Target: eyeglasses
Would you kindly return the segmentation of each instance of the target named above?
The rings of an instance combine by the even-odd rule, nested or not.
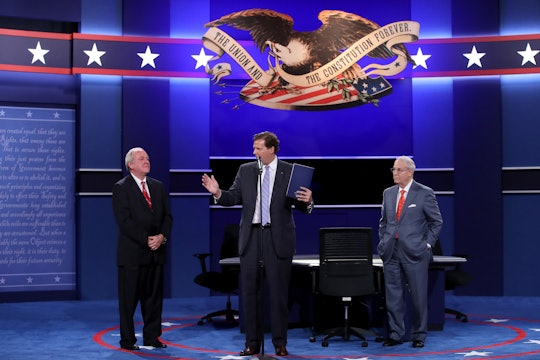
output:
[[[400,174],[404,172],[410,170],[408,169],[394,168],[390,168],[391,173],[398,172],[396,173]]]

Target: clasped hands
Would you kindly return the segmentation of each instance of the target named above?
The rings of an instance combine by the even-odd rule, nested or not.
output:
[[[157,250],[162,244],[164,240],[164,236],[163,234],[159,234],[157,235],[149,236],[147,240],[147,243],[150,249],[153,251]]]

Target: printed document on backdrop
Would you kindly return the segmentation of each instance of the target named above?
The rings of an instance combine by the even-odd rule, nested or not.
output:
[[[296,198],[295,192],[299,190],[301,186],[308,188],[310,188],[313,175],[315,169],[312,167],[300,164],[294,163],[288,185],[287,192],[287,196],[292,198]]]

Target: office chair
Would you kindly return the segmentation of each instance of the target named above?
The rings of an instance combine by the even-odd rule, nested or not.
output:
[[[454,267],[448,270],[445,270],[445,290],[453,291],[455,289],[460,286],[468,284],[470,281],[470,274],[463,270],[458,262]],[[455,309],[449,308],[445,308],[445,313],[455,316],[457,320],[461,320],[463,322],[468,322],[468,316],[464,313]],[[440,239],[437,240],[433,249],[433,255],[437,255],[440,256],[444,255]],[[453,254],[453,256],[457,256],[462,257],[468,259],[468,255],[460,254]]]
[[[319,258],[320,262],[316,290],[320,294],[341,298],[344,310],[343,326],[323,331],[326,335],[322,340],[322,346],[327,348],[329,339],[336,336],[340,336],[345,340],[349,340],[350,335],[355,335],[362,340],[362,347],[368,346],[366,335],[377,335],[369,330],[351,326],[349,322],[349,308],[353,302],[351,298],[375,294],[376,290],[374,282],[372,243],[372,229],[365,227],[335,227],[333,228],[320,228],[319,233]],[[315,342],[315,336],[311,336],[310,341]]]
[[[202,272],[194,278],[194,282],[213,291],[227,294],[227,301],[225,309],[216,311],[208,314],[204,316],[198,321],[198,325],[202,325],[206,321],[212,321],[214,317],[225,316],[226,321],[231,321],[238,325],[237,318],[239,314],[238,310],[232,309],[231,302],[231,295],[237,291],[239,287],[238,271],[227,269],[222,267],[221,272],[215,271],[207,271],[206,259],[212,255],[211,253],[200,253],[193,255],[199,259]],[[220,252],[220,259],[238,257],[238,240],[239,224],[230,224],[226,226]]]

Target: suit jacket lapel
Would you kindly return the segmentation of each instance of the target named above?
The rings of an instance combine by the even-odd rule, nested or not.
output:
[[[409,205],[413,203],[415,196],[416,198],[417,192],[417,188],[414,182],[414,180],[411,184],[411,185],[407,194],[406,193],[406,198],[404,204],[401,215],[402,218],[403,216],[407,210]]]
[[[283,167],[281,162],[282,161],[278,160],[274,182],[274,185],[272,193],[272,198],[273,198],[275,194],[282,191],[281,189],[283,188],[283,192],[287,191],[286,190],[286,186],[288,185],[288,180],[289,180],[285,175],[285,171],[283,171]],[[272,200],[271,198],[271,202],[272,204]]]
[[[397,220],[397,204],[398,200],[399,186],[396,185],[390,192],[390,205],[393,211],[394,216]]]

